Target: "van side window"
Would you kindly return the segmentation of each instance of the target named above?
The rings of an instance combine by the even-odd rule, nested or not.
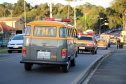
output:
[[[31,31],[31,26],[27,26],[25,33],[26,36],[29,36]]]
[[[66,32],[66,27],[60,27],[60,37],[67,37]]]

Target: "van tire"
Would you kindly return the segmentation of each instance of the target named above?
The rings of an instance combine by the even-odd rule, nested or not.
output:
[[[68,72],[69,71],[70,61],[68,61],[68,65],[66,65],[62,66],[62,71],[64,72]]]
[[[76,60],[75,57],[72,61],[71,59],[71,66],[75,66],[76,64]]]
[[[34,64],[26,63],[24,65],[26,71],[30,71],[33,65]]]

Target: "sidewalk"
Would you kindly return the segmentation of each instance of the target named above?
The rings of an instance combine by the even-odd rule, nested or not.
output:
[[[104,59],[100,66],[96,69],[96,71],[91,78],[88,83],[89,84],[126,84],[126,47],[125,45],[124,49],[116,49],[111,55]]]

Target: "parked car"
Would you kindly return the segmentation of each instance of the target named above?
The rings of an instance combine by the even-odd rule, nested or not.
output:
[[[8,44],[7,47],[8,53],[12,53],[12,51],[18,51],[20,54],[22,52],[23,38],[24,34],[18,34],[14,36]]]
[[[7,46],[7,42],[5,41],[0,41],[0,47],[4,47]]]

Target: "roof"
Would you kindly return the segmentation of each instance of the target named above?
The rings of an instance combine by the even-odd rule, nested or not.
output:
[[[44,25],[52,26],[56,26],[59,25],[57,26],[62,26],[75,27],[69,24],[64,22],[52,21],[34,21],[29,23],[27,24],[30,25],[41,25],[45,26]]]
[[[12,21],[12,17],[2,17],[1,16],[0,21]],[[13,21],[18,21],[20,19],[24,21],[25,22],[21,17],[13,17]]]
[[[12,28],[10,25],[9,28],[11,31],[12,29]],[[13,27],[13,29],[16,30],[18,29]]]
[[[7,23],[2,22],[0,22],[0,26],[2,29],[1,33],[2,32],[9,32],[9,26],[5,24]]]

